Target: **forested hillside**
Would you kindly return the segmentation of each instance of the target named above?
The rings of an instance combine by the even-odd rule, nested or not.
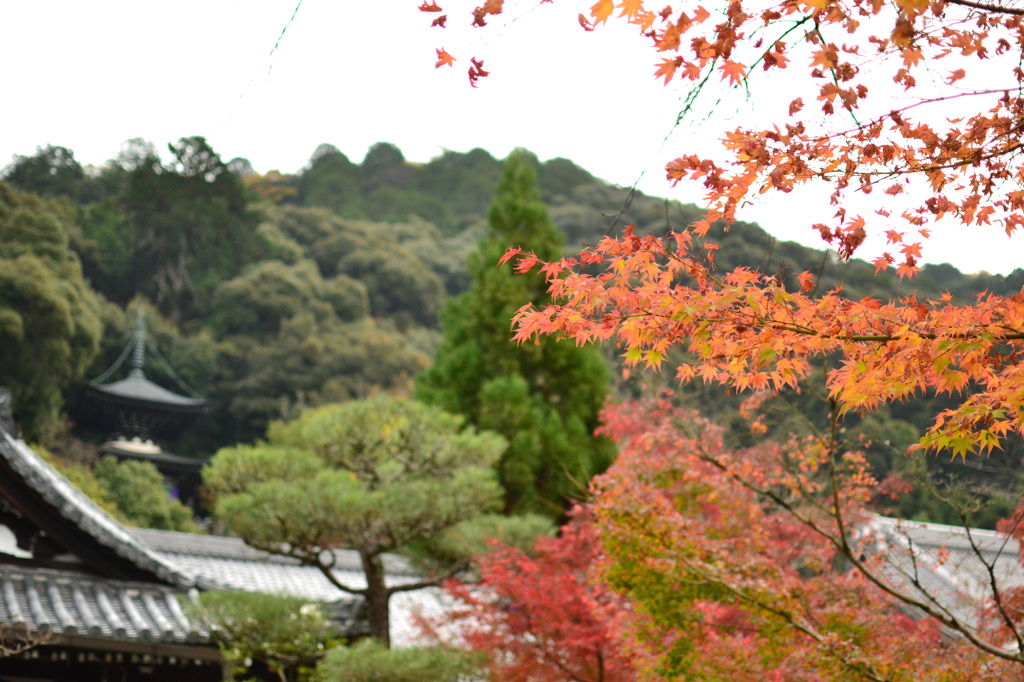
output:
[[[486,232],[487,213],[502,173],[502,163],[483,150],[447,152],[425,164],[409,163],[395,146],[380,142],[357,164],[329,144],[316,148],[307,166],[295,173],[257,173],[246,159],[223,160],[201,136],[174,142],[163,155],[149,141],[131,140],[104,167],[82,167],[68,148],[48,147],[14,159],[2,171],[0,189],[0,384],[12,387],[19,424],[28,436],[50,445],[66,430],[64,414],[74,418],[82,387],[114,362],[131,332],[134,306],[147,306],[151,342],[178,376],[170,378],[159,364],[146,367],[153,380],[170,385],[179,380],[209,399],[210,411],[172,450],[204,458],[223,446],[260,437],[272,419],[294,417],[306,406],[367,396],[379,390],[409,392],[414,377],[430,365],[441,339],[438,313],[446,299],[466,291],[472,278],[467,262]],[[850,298],[936,297],[945,291],[964,298],[985,290],[1008,294],[1022,289],[1024,269],[1009,275],[963,275],[949,265],[926,266],[918,279],[899,281],[862,261],[838,262],[834,255],[774,240],[756,225],[741,224],[711,237],[721,245],[713,257],[721,270],[756,263],[796,287],[796,274],[813,271],[821,289],[841,287]],[[699,217],[699,209],[607,185],[566,159],[534,160],[543,200],[570,251],[634,224],[639,234],[683,227]],[[881,411],[855,426],[865,432],[871,464],[880,471],[902,466],[899,451],[916,438],[921,416],[936,412],[919,402]],[[1023,449],[1015,445],[987,462],[984,473],[936,461],[933,474],[971,476],[993,494],[1018,486],[1016,467]],[[784,430],[823,411],[812,387],[783,399],[773,429]],[[696,385],[684,391],[726,426],[735,418],[736,399]],[[650,390],[651,382],[675,389],[672,377],[634,379],[618,384],[620,394]],[[923,497],[904,501],[906,513],[928,513]],[[989,505],[986,515],[999,515],[998,505]],[[750,437],[737,427],[735,439]]]

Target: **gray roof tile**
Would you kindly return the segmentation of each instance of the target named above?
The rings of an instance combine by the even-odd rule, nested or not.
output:
[[[4,565],[0,567],[0,625],[22,628],[34,632],[85,636],[118,640],[182,644],[210,642],[208,634],[185,617],[178,602],[181,592],[171,587],[156,584],[106,580],[89,575],[64,571]]]

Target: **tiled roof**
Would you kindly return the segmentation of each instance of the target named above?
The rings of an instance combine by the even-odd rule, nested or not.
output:
[[[0,568],[0,624],[33,632],[132,641],[172,644],[199,644],[211,642],[208,634],[184,616],[178,600],[181,593],[173,588],[150,583],[104,580],[85,574],[36,568],[5,566]]]

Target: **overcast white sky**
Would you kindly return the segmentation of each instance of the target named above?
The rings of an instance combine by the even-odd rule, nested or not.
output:
[[[223,158],[247,157],[258,171],[298,172],[320,142],[334,144],[356,162],[377,141],[394,142],[410,161],[426,161],[447,149],[463,152],[480,146],[500,158],[519,145],[546,159],[563,156],[609,182],[625,186],[638,182],[647,194],[700,202],[699,187],[669,187],[663,172],[665,161],[714,141],[716,124],[737,123],[770,107],[787,105],[765,97],[721,106],[708,126],[673,129],[682,93],[653,80],[655,56],[624,25],[583,32],[576,18],[593,0],[562,0],[535,6],[531,0],[493,22],[499,30],[484,34],[468,29],[468,15],[449,12],[448,30],[427,28],[433,16],[416,11],[419,0],[305,0],[279,44],[274,48],[298,0],[95,0],[0,0],[0,64],[4,64],[0,109],[0,168],[15,154],[31,155],[39,145],[54,144],[70,148],[82,164],[101,164],[116,155],[123,140],[141,136],[161,148],[185,135],[204,135]],[[938,231],[925,253],[926,260],[952,263],[965,271],[1011,272],[1018,264],[1018,248],[999,229]],[[809,223],[833,213],[822,193],[808,192],[783,198],[772,193],[745,214],[779,237],[822,247]],[[472,55],[481,55],[492,75],[470,89],[466,73]],[[458,59],[454,69],[434,69],[435,47],[445,47]],[[476,2],[448,0],[445,9],[472,7]]]

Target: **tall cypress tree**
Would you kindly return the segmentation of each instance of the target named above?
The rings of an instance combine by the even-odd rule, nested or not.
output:
[[[511,443],[501,459],[499,475],[506,494],[506,511],[513,513],[537,512],[559,517],[570,500],[582,494],[592,476],[605,470],[615,455],[611,442],[592,435],[609,390],[608,370],[599,350],[545,337],[537,344],[518,345],[511,340],[510,321],[517,310],[529,301],[540,307],[551,301],[541,273],[518,274],[496,264],[508,246],[516,246],[548,260],[558,256],[562,240],[540,198],[531,156],[521,149],[510,154],[488,215],[490,231],[468,263],[473,279],[470,290],[447,304],[441,315],[444,337],[433,366],[418,377],[417,395],[420,399],[466,417],[474,426],[499,432]]]

